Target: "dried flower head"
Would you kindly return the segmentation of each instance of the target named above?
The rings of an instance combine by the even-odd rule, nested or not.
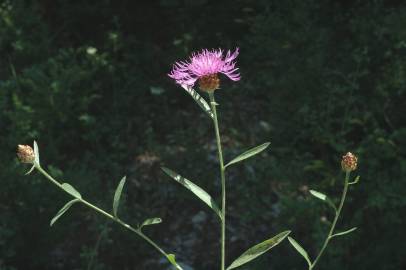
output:
[[[17,151],[17,155],[19,159],[22,163],[34,163],[35,158],[35,154],[34,151],[31,146],[27,145],[18,145]]]
[[[350,172],[356,170],[357,166],[357,157],[350,152],[347,153],[347,154],[342,157],[341,166],[342,164],[342,169],[347,172]]]
[[[221,73],[225,75],[230,79],[234,81],[240,80],[240,75],[237,71],[235,60],[239,53],[238,47],[232,54],[230,50],[224,55],[222,49],[214,50],[216,49],[210,50],[205,49],[197,53],[193,53],[189,61],[180,61],[175,63],[170,74],[168,74],[171,78],[175,79],[178,84],[188,87],[193,87],[198,80],[200,90],[211,92],[219,88],[220,84],[220,80],[217,73]]]

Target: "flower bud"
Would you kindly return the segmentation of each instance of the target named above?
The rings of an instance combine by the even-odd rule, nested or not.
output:
[[[19,159],[22,163],[34,163],[35,158],[35,154],[34,151],[31,146],[27,145],[18,145],[17,151],[17,155]]]
[[[347,153],[347,154],[342,157],[341,165],[343,170],[346,172],[350,172],[356,170],[357,166],[357,157],[350,152]]]

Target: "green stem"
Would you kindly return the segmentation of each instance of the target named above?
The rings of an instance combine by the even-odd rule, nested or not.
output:
[[[349,180],[350,172],[346,172],[345,181],[343,191],[338,209],[336,210],[335,217],[334,219],[328,235],[324,242],[324,243],[318,255],[314,261],[309,267],[309,270],[312,270],[320,259],[328,244],[334,232],[335,228],[337,222],[344,204],[344,202],[346,198],[347,190],[348,192]]]
[[[225,174],[225,170],[223,156],[222,152],[221,141],[218,123],[217,114],[216,108],[217,104],[215,101],[214,94],[213,92],[209,92],[210,102],[213,113],[213,120],[215,129],[219,160],[220,166],[221,182],[222,190],[221,194],[222,200],[222,207],[221,214],[222,212],[221,225],[221,270],[225,270],[225,244],[226,234],[225,230],[226,222],[226,195]]]
[[[118,218],[101,209],[87,201],[81,198],[77,198],[75,197],[75,198],[88,207],[103,215],[108,218],[121,225],[127,229],[135,233],[146,241],[163,255],[167,258],[168,254],[161,248],[152,240],[149,237],[142,233],[141,229],[137,229],[124,222]],[[74,196],[67,192],[66,191],[61,184],[45,171],[42,167],[37,164],[35,164],[35,168],[49,180],[55,185],[62,190],[72,196]]]

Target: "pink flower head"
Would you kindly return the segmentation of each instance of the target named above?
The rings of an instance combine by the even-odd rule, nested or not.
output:
[[[192,53],[189,61],[180,61],[175,63],[169,76],[175,80],[179,84],[184,87],[193,87],[198,80],[200,89],[204,91],[213,91],[219,88],[220,82],[218,77],[218,73],[221,73],[225,75],[234,82],[240,80],[240,74],[236,71],[239,69],[235,67],[236,63],[235,60],[239,53],[239,49],[237,47],[233,54],[230,50],[224,55],[222,49],[214,50],[216,49],[210,50],[204,49],[197,53]]]

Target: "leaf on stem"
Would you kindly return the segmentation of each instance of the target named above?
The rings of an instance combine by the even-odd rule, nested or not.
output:
[[[156,224],[162,223],[162,219],[160,218],[148,218],[150,219],[146,219],[139,227],[140,231],[142,228],[142,227]]]
[[[277,245],[283,240],[290,234],[290,231],[285,231],[275,236],[274,237],[252,247],[246,251],[231,264],[227,269],[228,270],[236,268],[251,261],[269,250]]]
[[[63,206],[52,219],[50,223],[50,227],[51,226],[67,211],[74,203],[81,201],[78,199],[74,199],[70,201]]]
[[[268,142],[261,145],[255,147],[243,153],[235,158],[225,165],[225,167],[241,161],[251,157],[261,152],[267,148],[270,144],[269,142]]]
[[[26,174],[25,172],[25,175],[29,175],[35,168],[35,166],[34,164]]]
[[[214,118],[214,115],[209,105],[204,98],[203,98],[192,88],[185,85],[181,86],[186,90],[186,92],[190,94],[195,101],[201,108],[204,111],[212,118]]]
[[[360,178],[360,176],[357,176],[354,181],[347,183],[350,185],[357,184],[359,182]]]
[[[329,205],[336,211],[337,211],[337,209],[333,202],[328,197],[328,196],[320,192],[313,190],[309,190],[310,194],[319,199],[325,202]]]
[[[81,199],[82,197],[81,195],[74,187],[67,183],[63,183],[62,186],[63,189],[68,193],[77,199]]]
[[[113,200],[113,213],[115,217],[117,217],[117,213],[120,201],[121,195],[124,185],[126,181],[126,176],[124,176],[120,181],[115,191],[114,197]]]
[[[174,254],[167,254],[167,258],[169,262],[179,270],[183,270],[183,268],[179,265],[178,265],[176,261],[175,256]]]
[[[299,254],[303,256],[307,262],[309,266],[311,266],[311,262],[307,252],[304,249],[299,243],[292,238],[290,237],[288,237],[288,239],[292,246],[297,250]]]
[[[39,149],[36,141],[34,140],[33,144],[34,146],[34,159],[35,165],[36,163],[39,167],[40,166],[39,153]]]
[[[338,236],[342,236],[350,233],[358,229],[356,228],[358,227],[354,227],[350,229],[339,233],[333,234],[330,238],[336,237]]]
[[[205,203],[221,218],[222,218],[221,210],[219,208],[215,202],[209,194],[201,188],[189,180],[185,178],[173,171],[165,167],[160,168],[169,176],[189,190]]]

